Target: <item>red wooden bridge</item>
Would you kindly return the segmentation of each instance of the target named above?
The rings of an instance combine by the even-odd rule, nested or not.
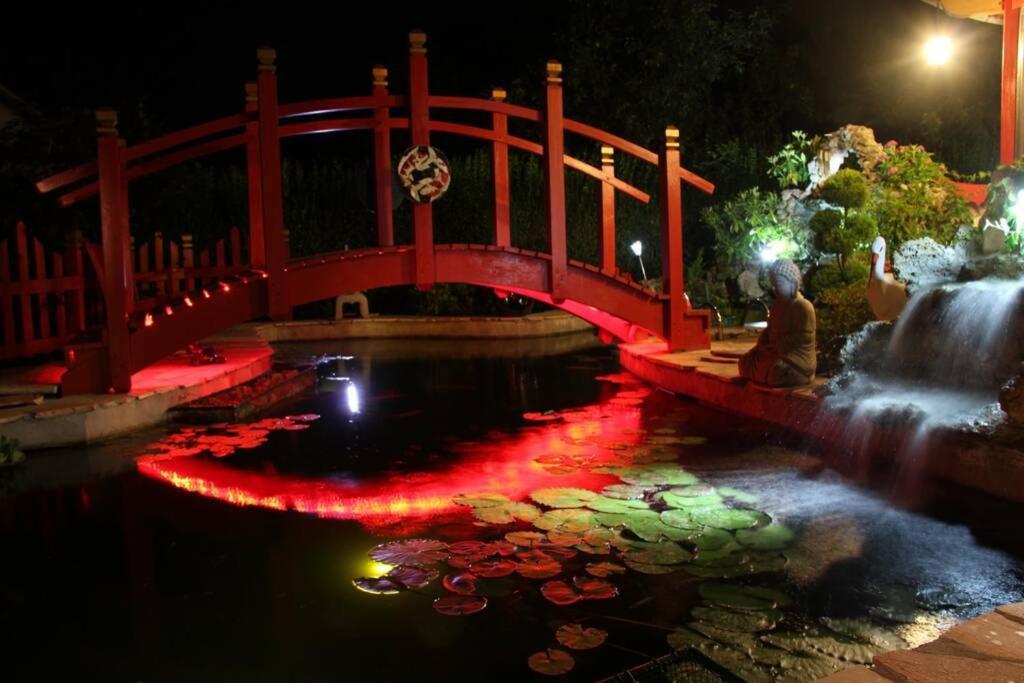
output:
[[[102,336],[67,346],[63,392],[130,391],[132,374],[194,341],[239,322],[264,317],[287,319],[293,306],[354,291],[402,284],[428,289],[436,282],[468,283],[525,295],[573,313],[619,339],[633,339],[647,331],[663,338],[672,350],[708,348],[709,313],[691,309],[683,288],[682,183],[710,193],[715,186],[680,166],[679,130],[667,127],[663,147],[657,152],[563,116],[561,64],[547,63],[544,105],[541,111],[509,104],[499,88],[490,100],[429,94],[425,34],[410,33],[408,93],[399,96],[389,93],[386,68],[374,67],[371,95],[285,104],[278,101],[274,50],[258,49],[258,78],[247,86],[245,111],[129,147],[119,136],[114,111],[98,110],[98,159],[37,182],[39,192],[61,191],[59,202],[65,206],[98,196],[102,229],[102,255],[94,258],[106,308]],[[137,179],[210,154],[237,147],[246,149],[249,209],[248,264],[229,268],[187,259],[161,271],[160,296],[143,298],[139,287],[149,281],[138,274],[143,254],[133,254],[129,222],[130,185]],[[348,131],[370,131],[373,137],[378,247],[290,259],[283,209],[280,142],[285,137]],[[392,200],[392,130],[407,130],[413,145],[429,145],[433,134],[448,134],[486,141],[491,147],[493,190],[493,240],[491,244],[434,244],[432,205],[415,203],[412,212],[413,244],[395,245]],[[617,178],[613,167],[616,150],[660,168],[659,197],[661,216],[663,283],[661,294],[641,286],[617,268],[615,254],[615,204],[617,192],[647,204],[651,195]],[[514,248],[510,224],[509,149],[541,155],[549,254]],[[565,167],[589,175],[600,183],[599,264],[586,264],[567,258]],[[601,145],[601,166],[594,166],[565,153],[565,134],[584,137]],[[436,112],[474,111],[491,125],[481,126],[435,118]],[[539,142],[510,134],[510,119],[531,122],[540,128]]]

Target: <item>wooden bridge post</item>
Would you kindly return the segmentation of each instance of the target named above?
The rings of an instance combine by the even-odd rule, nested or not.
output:
[[[265,268],[268,275],[268,312],[272,320],[285,320],[291,317],[286,291],[285,270],[286,259],[284,242],[282,172],[280,148],[278,100],[275,60],[277,52],[270,48],[259,48],[257,52],[258,65],[257,96],[260,158],[261,201],[265,242]]]
[[[412,145],[429,145],[428,67],[425,47],[427,36],[423,31],[412,31],[409,35],[409,125]],[[435,280],[435,273],[432,216],[432,206],[428,203],[413,203],[413,227],[415,248],[416,284],[421,291],[429,291]]]
[[[600,268],[605,274],[612,275],[617,273],[616,252],[615,219],[616,189],[610,182],[602,182],[600,204],[601,231],[599,238]],[[601,170],[608,177],[614,177],[615,173],[614,160],[614,148],[610,146],[601,146]]]
[[[507,117],[505,113],[494,112],[492,116],[492,129],[496,137],[492,144],[492,179],[494,191],[493,203],[494,233],[494,243],[501,247],[511,246],[510,220],[509,152],[505,139],[508,133]],[[493,88],[491,100],[500,103],[505,101],[507,94],[504,88]]]
[[[684,349],[684,318],[687,307],[685,298],[683,255],[683,226],[680,167],[679,132],[675,126],[665,128],[665,142],[660,155],[660,188],[662,247],[662,265],[664,317],[665,338],[671,351]]]
[[[548,61],[546,67],[546,90],[543,135],[543,159],[545,186],[545,209],[548,226],[551,260],[550,283],[550,295],[557,304],[564,300],[568,266],[567,251],[564,164],[564,131],[562,87],[562,65],[556,61]]]
[[[259,120],[254,120],[246,124],[246,138],[249,238],[249,264],[256,269],[263,269],[266,265],[266,249],[263,219],[260,148]],[[258,112],[258,85],[254,82],[247,82],[245,86],[245,112],[251,114]]]
[[[97,163],[102,242],[107,339],[107,367],[97,373],[108,387],[115,392],[126,392],[131,390],[131,360],[128,318],[130,311],[130,292],[134,285],[130,267],[128,248],[129,226],[126,210],[123,150],[117,127],[117,113],[111,109],[101,109],[96,112],[98,142]]]
[[[390,109],[385,102],[388,95],[388,69],[378,64],[372,68],[373,88],[373,95],[379,102],[373,111],[374,127],[374,161],[377,225],[378,231],[378,246],[394,246],[391,146],[391,137],[389,121]]]

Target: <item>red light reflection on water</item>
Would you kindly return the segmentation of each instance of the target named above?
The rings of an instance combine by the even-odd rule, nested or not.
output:
[[[371,528],[426,521],[460,508],[452,502],[452,496],[494,491],[519,501],[536,489],[553,486],[601,487],[618,479],[584,470],[554,475],[534,459],[546,455],[585,456],[590,462],[613,461],[616,457],[614,449],[636,444],[640,437],[640,400],[620,398],[611,397],[598,404],[559,412],[557,421],[538,422],[514,434],[494,434],[483,440],[460,444],[451,463],[437,470],[387,473],[360,481],[301,478],[233,468],[228,461],[195,456],[146,455],[136,460],[139,471],[146,476],[164,481],[177,488],[240,506],[256,506],[277,510],[293,510],[326,518],[357,519]],[[234,458],[245,458],[245,449],[235,452]]]

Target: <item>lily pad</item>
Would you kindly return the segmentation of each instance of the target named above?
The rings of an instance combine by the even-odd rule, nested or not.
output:
[[[635,562],[625,558],[624,563],[630,569],[637,572],[650,575],[661,575],[673,573],[681,569],[684,565],[665,565],[645,563]]]
[[[604,599],[609,599],[618,595],[618,588],[610,582],[602,578],[596,578],[592,576],[578,576],[573,578],[573,584],[579,592],[583,600]]]
[[[595,513],[589,510],[579,509],[557,509],[546,511],[532,522],[535,527],[549,531],[555,529],[568,532],[588,532],[593,528],[599,526]]]
[[[557,629],[555,636],[559,643],[568,648],[578,650],[586,650],[598,647],[606,641],[608,635],[607,631],[592,627],[586,628],[579,624],[566,624]]]
[[[897,634],[881,627],[866,619],[846,618],[832,618],[824,617],[820,620],[830,629],[840,634],[866,642],[886,650],[904,649],[908,647],[908,643]]]
[[[660,486],[664,485],[681,486],[697,483],[698,478],[674,463],[656,463],[648,465],[628,468],[618,475],[625,483],[643,486]]]
[[[580,532],[571,532],[555,529],[547,532],[547,538],[550,544],[557,546],[564,547],[574,546],[583,541],[584,534]]]
[[[450,574],[445,576],[442,582],[445,589],[453,593],[461,595],[472,595],[477,593],[476,575],[466,572]]]
[[[718,494],[744,504],[748,505],[756,503],[759,501],[759,496],[748,492],[730,487],[718,487]]]
[[[369,551],[368,556],[377,562],[394,566],[402,565],[411,566],[420,566],[436,564],[447,559],[449,555],[446,544],[437,540],[427,539],[407,539],[409,540],[395,541],[379,545]]]
[[[739,612],[716,607],[696,607],[691,610],[691,615],[699,621],[721,629],[746,633],[752,633],[771,630],[782,617],[781,613],[776,610],[771,609],[760,611]]]
[[[603,496],[599,496],[586,502],[586,507],[596,511],[608,513],[628,513],[638,510],[646,510],[649,506],[645,501],[641,500],[616,499]]]
[[[517,570],[517,564],[511,560],[494,558],[496,559],[486,559],[470,565],[470,569],[473,574],[479,577],[486,578],[498,578],[510,575]]]
[[[549,601],[557,605],[563,606],[575,603],[582,599],[582,595],[569,584],[564,581],[550,581],[542,585],[541,590],[542,595]]]
[[[793,540],[794,534],[789,528],[781,524],[772,524],[758,529],[742,529],[737,531],[736,538],[742,545],[758,550],[782,550]]]
[[[379,595],[390,595],[399,593],[406,587],[394,580],[384,577],[360,577],[352,581],[353,585],[361,591],[372,594]]]
[[[757,510],[742,508],[698,508],[690,510],[693,520],[711,527],[722,529],[731,530],[751,528],[757,526],[764,526],[772,520],[767,514]]]
[[[512,501],[484,507],[475,507],[472,514],[482,521],[492,524],[508,524],[517,521],[533,522],[541,515],[540,510],[531,504]]]
[[[529,496],[537,503],[554,508],[576,508],[583,507],[587,502],[597,498],[597,494],[589,490],[578,488],[556,488],[537,489]]]
[[[649,487],[640,486],[625,484],[616,484],[605,487],[602,491],[602,495],[608,498],[628,500],[638,500],[643,498],[650,489]]]
[[[516,531],[505,534],[505,540],[516,546],[530,548],[540,544],[544,544],[548,542],[547,536],[544,533],[532,531]]]
[[[788,596],[779,591],[769,588],[714,582],[703,582],[699,587],[700,596],[709,602],[728,608],[745,611],[767,610],[788,604],[789,600]]]
[[[701,622],[693,622],[686,625],[691,629],[721,644],[726,645],[748,655],[762,643],[751,633],[722,629],[713,625]]]
[[[713,551],[723,549],[730,545],[735,543],[733,535],[728,531],[711,527],[706,527],[692,538],[692,542],[701,552],[708,551]]]
[[[700,529],[702,525],[695,521],[688,510],[682,509],[670,509],[662,512],[660,518],[663,523],[669,526],[680,529],[689,530],[693,530]]]
[[[433,602],[433,608],[439,613],[446,616],[464,616],[473,614],[481,611],[486,607],[488,602],[486,597],[475,595],[452,595],[436,598]]]
[[[692,508],[714,508],[721,507],[724,503],[723,499],[717,494],[712,494],[700,496],[687,496],[675,494],[669,490],[657,495],[665,504],[675,508],[691,509]]]
[[[717,495],[715,486],[702,482],[684,486],[671,488],[666,492],[681,497],[702,497],[706,496]]]
[[[396,582],[409,589],[418,589],[424,587],[436,579],[439,575],[437,569],[411,566],[399,566],[393,568],[386,574],[386,578]]]
[[[452,501],[459,505],[473,507],[488,507],[509,502],[509,500],[505,495],[498,493],[478,493],[480,494],[468,495],[463,494],[452,497]]]
[[[551,676],[560,675],[567,673],[573,669],[575,661],[569,653],[556,649],[550,648],[544,651],[535,653],[529,657],[528,662],[529,667],[534,671],[538,673]]]
[[[549,559],[544,561],[521,562],[516,567],[516,571],[525,578],[534,579],[547,579],[558,575],[562,570],[562,565],[554,559]]]
[[[649,543],[639,544],[623,553],[623,558],[629,561],[642,564],[673,565],[688,562],[693,558],[692,554],[680,547],[676,542],[664,541],[657,543]]]
[[[610,562],[597,562],[593,563],[588,563],[585,568],[586,572],[593,576],[602,577],[607,577],[612,575],[625,573],[625,568],[620,565]]]
[[[711,640],[700,634],[688,628],[681,628],[676,629],[667,636],[668,643],[672,648],[677,650],[686,649],[692,647],[703,649],[702,646],[710,646],[714,644]]]

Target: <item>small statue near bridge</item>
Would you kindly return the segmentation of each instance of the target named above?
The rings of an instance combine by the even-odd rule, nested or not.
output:
[[[756,345],[739,359],[740,376],[772,387],[790,387],[810,384],[816,371],[816,320],[814,307],[799,291],[801,276],[799,269],[791,260],[782,259],[774,262],[770,268],[769,275],[775,294],[775,301],[771,308],[767,327],[760,335]]]

